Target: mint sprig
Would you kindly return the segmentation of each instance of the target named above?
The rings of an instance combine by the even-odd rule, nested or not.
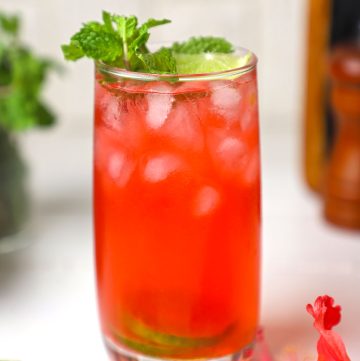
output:
[[[150,19],[139,26],[136,16],[128,16],[112,15],[104,10],[102,16],[103,23],[93,21],[85,23],[78,33],[72,36],[69,44],[61,46],[66,60],[76,60],[85,57],[101,61],[107,64],[134,71],[158,71],[162,73],[171,73],[175,70],[174,66],[175,62],[170,60],[169,52],[154,53],[150,53],[146,45],[150,36],[149,30],[154,27],[169,23],[171,21],[163,18],[162,20]],[[169,60],[163,62],[158,60],[162,55]],[[155,70],[154,63],[157,67]]]

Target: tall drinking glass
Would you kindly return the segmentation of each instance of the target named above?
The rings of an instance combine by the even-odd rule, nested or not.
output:
[[[210,359],[224,357],[241,360],[249,359],[258,324],[260,236],[260,169],[256,58],[252,53],[244,67],[217,73],[173,76],[137,73],[110,67],[100,63],[96,63],[95,108],[94,201],[97,277],[100,315],[104,339],[113,360],[174,359]],[[247,50],[237,49],[240,57]]]

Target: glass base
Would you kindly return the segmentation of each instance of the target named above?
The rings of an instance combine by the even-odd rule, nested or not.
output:
[[[143,355],[122,347],[115,343],[110,339],[104,336],[104,341],[108,352],[112,361],[151,361],[182,360],[187,361],[196,360],[219,361],[258,361],[254,354],[254,345],[252,344],[233,354],[227,355],[221,357],[204,359],[204,358],[189,359],[165,358],[158,358],[156,357]]]

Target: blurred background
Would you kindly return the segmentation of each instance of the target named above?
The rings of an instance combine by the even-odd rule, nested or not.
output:
[[[172,25],[153,30],[152,41],[184,40],[193,35],[221,35],[234,43],[253,50],[258,57],[263,174],[263,274],[262,319],[270,346],[276,356],[289,349],[305,356],[315,354],[316,336],[305,310],[306,303],[313,301],[317,295],[329,293],[343,306],[344,319],[339,329],[353,358],[360,357],[360,312],[357,306],[360,301],[360,235],[358,231],[339,228],[324,221],[321,187],[309,181],[306,159],[319,170],[326,161],[326,129],[309,129],[309,76],[326,73],[329,50],[321,43],[313,46],[315,58],[323,61],[318,69],[308,71],[309,35],[328,34],[330,43],[330,14],[327,20],[322,17],[330,7],[330,1],[280,0],[184,0],[180,1],[158,0],[72,0],[1,0],[0,11],[20,15],[22,20],[21,37],[37,54],[55,59],[63,69],[51,72],[43,90],[43,96],[57,117],[56,126],[46,130],[37,129],[19,134],[21,149],[28,169],[31,204],[30,222],[23,231],[10,239],[5,251],[10,251],[15,237],[18,250],[0,255],[0,358],[23,360],[106,360],[101,340],[97,318],[93,265],[91,204],[92,160],[93,62],[65,63],[59,47],[86,21],[100,19],[102,9],[122,14],[133,14],[144,20],[150,17],[172,19]],[[310,124],[322,124],[328,104],[321,98],[317,107],[323,109]],[[360,165],[359,152],[355,149],[351,167],[356,172]],[[329,80],[321,78],[316,86],[326,95]],[[311,149],[318,149],[314,159],[308,153],[308,144],[316,142]],[[316,26],[309,32],[311,15]],[[313,134],[320,134],[321,141],[313,140]]]

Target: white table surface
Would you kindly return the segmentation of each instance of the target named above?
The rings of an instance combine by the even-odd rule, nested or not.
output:
[[[29,246],[14,253],[0,256],[0,359],[28,361],[64,361],[68,360],[107,361],[99,330],[95,296],[91,207],[91,134],[84,121],[77,130],[61,127],[49,133],[29,134],[25,140],[25,147],[32,169],[32,185],[34,201],[34,214]],[[360,360],[360,233],[344,231],[326,224],[321,217],[321,201],[304,187],[301,176],[298,142],[300,133],[295,130],[272,130],[263,130],[263,244],[262,321],[271,348],[276,356],[285,348],[298,348],[304,354],[314,354],[317,336],[312,326],[312,320],[305,311],[305,304],[313,301],[317,295],[326,294],[332,295],[343,308],[343,320],[337,330],[343,336],[352,360]]]

